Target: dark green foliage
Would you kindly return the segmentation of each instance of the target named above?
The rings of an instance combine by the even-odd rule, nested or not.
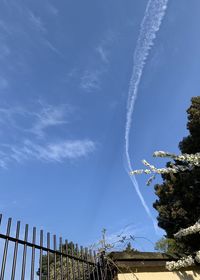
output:
[[[196,97],[193,97],[192,100],[192,104],[188,110],[187,109],[188,117],[188,122],[187,127],[190,133],[190,135],[186,137],[180,142],[179,147],[182,153],[186,153],[190,154],[200,152],[200,96]]]
[[[70,278],[69,280],[73,279],[72,274],[73,274],[72,267],[72,262],[71,258],[68,258],[68,260],[64,257],[63,258],[63,274],[66,278],[67,277],[66,264],[68,262],[68,273]],[[47,264],[48,260],[47,255],[43,255],[42,260],[42,280],[46,280],[47,278]],[[50,253],[49,256],[50,277],[50,280],[53,279],[54,279],[54,268],[55,258],[54,254]],[[68,245],[68,250],[67,254],[72,255],[72,247],[73,249],[73,255],[76,256],[80,257],[79,253],[77,252],[73,243],[71,241]],[[56,257],[56,266],[57,276],[58,280],[60,279],[60,276],[61,258],[59,254]],[[62,252],[65,253],[66,253],[66,245],[62,245]],[[40,269],[38,269],[37,273],[38,277],[40,273]],[[77,267],[77,263],[75,260],[74,263]],[[78,274],[77,271],[77,269],[75,269],[76,275]],[[83,268],[79,269],[82,270],[82,269]],[[60,252],[60,247],[59,250]]]
[[[168,174],[162,175],[163,183],[155,185],[155,192],[158,198],[153,205],[158,212],[158,225],[165,230],[168,238],[173,238],[173,234],[177,232],[181,228],[185,228],[194,224],[200,217],[200,168],[196,166],[193,170],[182,172],[175,174]],[[181,152],[190,154],[200,152],[200,96],[192,98],[192,103],[189,109],[187,110],[188,114],[188,122],[187,127],[190,133],[187,137],[183,138],[179,145]],[[180,244],[179,242],[180,251],[189,252],[200,249],[200,235],[184,238]],[[179,161],[175,164],[181,164]]]
[[[128,253],[135,252],[139,252],[137,250],[132,247],[131,242],[127,242],[129,243],[127,244],[125,249],[124,252]]]
[[[179,251],[180,251],[180,249],[177,245],[174,239],[166,238],[164,237],[162,238],[156,242],[155,246],[155,250],[156,250],[160,252],[169,254],[173,254]]]

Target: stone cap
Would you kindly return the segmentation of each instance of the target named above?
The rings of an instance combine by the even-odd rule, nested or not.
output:
[[[132,271],[136,272],[165,271],[166,271],[166,261],[170,261],[179,259],[185,255],[171,255],[163,253],[151,252],[134,252],[136,251],[128,252],[124,251],[122,252],[110,252],[109,256],[115,264],[118,269],[124,272]]]
[[[170,254],[154,252],[134,252],[136,251],[128,252],[124,251],[122,252],[112,252],[108,255],[114,260],[163,260],[167,261],[179,259],[181,257],[186,256],[182,254]]]

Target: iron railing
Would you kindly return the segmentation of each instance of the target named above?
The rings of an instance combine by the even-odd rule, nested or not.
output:
[[[36,279],[43,280],[109,280],[113,279],[113,272],[103,255],[96,254],[95,251],[88,250],[88,248],[84,248],[67,241],[63,242],[63,238],[59,238],[59,244],[57,244],[57,237],[48,233],[44,236],[43,230],[40,230],[38,237],[36,227],[32,227],[31,241],[29,237],[29,225],[26,223],[22,238],[20,238],[21,234],[20,230],[21,224],[19,220],[17,223],[13,232],[12,229],[13,237],[11,231],[12,220],[10,217],[6,224],[5,233],[0,232],[0,280],[15,280],[13,279],[22,280],[32,280]],[[0,214],[0,227],[2,223],[2,214]]]

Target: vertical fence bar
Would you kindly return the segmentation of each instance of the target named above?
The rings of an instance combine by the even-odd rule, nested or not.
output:
[[[2,214],[0,214],[0,225],[1,227],[2,215]]]
[[[50,234],[48,231],[47,236],[47,250],[48,248],[47,253],[47,280],[50,280],[50,250],[49,252],[50,248]]]
[[[33,234],[32,243],[33,244],[32,251],[31,266],[31,280],[34,280],[34,276],[35,260],[35,250],[36,234],[36,229],[34,226],[33,230]]]
[[[96,274],[97,278],[96,276],[97,280],[100,280],[99,275],[98,263],[97,258],[95,250],[93,253],[94,257],[95,267]]]
[[[100,259],[101,254],[99,252],[99,256],[97,256],[97,267],[100,280],[101,279],[103,279],[103,277],[101,267],[101,257]]]
[[[39,276],[39,280],[42,280],[42,270],[43,256],[43,252],[42,248],[40,248],[40,263]],[[43,246],[43,230],[40,230],[40,247],[44,247]]]
[[[57,263],[56,265],[57,258],[56,251],[57,251],[56,236],[56,235],[53,236],[54,250],[54,280],[57,280],[57,269],[56,271],[57,267],[56,269]]]
[[[77,265],[78,279],[81,279],[80,270],[80,263],[78,259],[77,261]],[[79,252],[78,244],[76,244],[76,251],[77,257],[80,257],[80,250]]]
[[[0,280],[3,280],[4,278],[5,269],[7,257],[7,253],[8,249],[9,240],[8,238],[10,234],[11,225],[12,219],[10,218],[8,219],[7,228],[6,235],[7,237],[5,241],[4,250],[3,256],[1,269]]]
[[[86,279],[85,274],[85,263],[86,262],[82,261],[82,265],[83,275],[83,280],[85,280]],[[81,257],[83,261],[84,259],[83,248],[81,245],[80,249],[81,247]]]
[[[90,266],[88,260],[88,248],[85,248],[85,253],[84,251],[85,255],[85,256],[87,264],[87,273],[89,277],[90,275]]]
[[[68,246],[68,242],[66,239],[65,244],[65,248],[67,256],[66,259],[66,272],[67,280],[70,280],[70,271],[69,262],[68,253],[69,255],[68,248],[69,250]]]
[[[63,262],[62,247],[62,237],[60,237],[59,241],[60,245],[59,243],[60,249],[60,254],[61,252],[60,257],[60,268],[61,280],[63,280]]]
[[[91,267],[92,271],[92,275],[94,280],[96,279],[95,274],[95,264],[92,253],[92,250],[89,250],[90,258],[90,259],[93,264]]]
[[[17,224],[16,234],[16,238],[14,250],[13,260],[12,269],[11,280],[14,280],[15,278],[16,264],[17,260],[18,246],[18,242],[20,230],[20,221],[18,221]]]
[[[99,266],[101,279],[105,279],[105,274],[106,276],[105,269],[104,258],[102,254],[102,252],[99,257]]]
[[[72,279],[75,280],[75,268],[74,257],[73,259],[74,255],[74,245],[71,241],[71,251],[72,261],[71,259],[72,263]]]
[[[27,245],[25,242],[24,246],[23,255],[22,265],[22,269],[21,280],[24,280],[25,278],[26,261],[27,249]],[[26,224],[25,229],[24,241],[27,242],[28,238],[28,226],[29,228],[28,224]]]
[[[40,246],[36,245],[36,235],[37,231],[35,227],[33,227],[32,239],[32,243],[28,242],[29,226],[27,223],[25,227],[23,250],[22,265],[21,276],[21,280],[25,280],[27,256],[27,249],[28,247],[32,248],[30,277],[29,280],[34,280],[36,251],[36,247],[40,250],[39,271],[39,280],[49,280],[53,278],[55,280],[86,280],[91,279],[96,280],[111,279],[113,276],[113,271],[109,267],[103,254],[97,256],[95,252],[92,253],[92,250],[85,249],[81,246],[79,250],[78,244],[74,245],[73,243],[68,244],[67,239],[65,242],[65,248],[63,248],[62,239],[60,236],[59,241],[59,247],[57,252],[56,234],[53,237],[53,248],[51,251],[50,242],[50,233],[47,233],[47,245],[45,249],[43,246],[43,231],[40,229]],[[4,280],[5,276],[7,258],[10,239],[14,244],[14,248],[11,277],[11,280],[15,280],[16,269],[18,253],[20,228],[20,221],[17,222],[16,233],[16,238],[10,238],[12,219],[9,217],[7,224],[7,229],[6,231],[4,249],[0,274],[0,280]],[[47,275],[43,273],[43,250],[47,252]],[[53,274],[51,276],[50,263],[52,263],[52,270]],[[2,221],[2,214],[0,214],[0,226]],[[64,262],[66,257],[66,263]]]

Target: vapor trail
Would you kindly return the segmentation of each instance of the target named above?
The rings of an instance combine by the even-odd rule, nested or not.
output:
[[[137,95],[139,86],[143,72],[146,60],[153,45],[154,39],[156,38],[156,34],[159,30],[166,11],[168,0],[149,0],[146,8],[144,17],[141,24],[139,36],[137,42],[133,60],[133,70],[130,82],[128,95],[127,110],[126,122],[125,133],[125,154],[128,168],[127,172],[129,173],[132,169],[132,167],[129,153],[129,149],[130,143],[129,144],[130,133],[132,121],[132,116]],[[146,212],[150,218],[154,221],[150,211],[147,205],[141,192],[135,176],[130,176],[132,182],[138,196]]]

